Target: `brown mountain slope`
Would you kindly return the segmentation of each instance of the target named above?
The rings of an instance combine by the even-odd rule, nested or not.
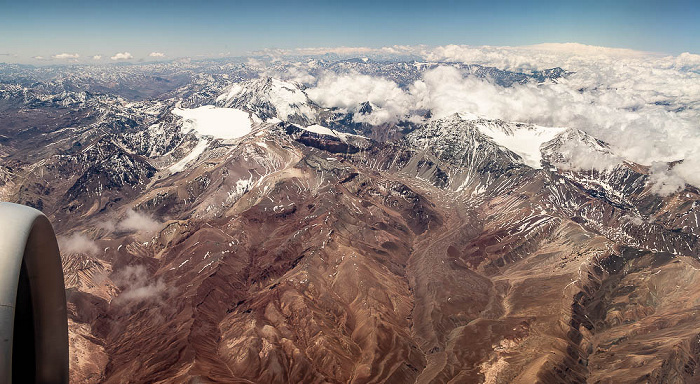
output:
[[[511,162],[514,156],[500,148],[479,145],[463,153],[473,159],[478,148],[489,157],[465,165],[458,150],[438,153],[399,145],[359,142],[343,143],[330,136],[309,135],[287,127],[269,127],[236,143],[215,143],[194,165],[179,173],[134,171],[137,181],[114,186],[107,194],[70,194],[71,206],[61,205],[59,198],[48,198],[60,235],[83,231],[98,247],[96,251],[64,255],[71,312],[72,379],[76,382],[371,383],[691,382],[696,379],[700,331],[696,325],[699,280],[696,245],[674,254],[654,250],[642,237],[626,243],[623,217],[633,211],[603,198],[548,170],[535,170]],[[699,200],[696,191],[689,189],[664,201],[669,217],[694,210],[685,203]],[[73,177],[54,185],[49,197],[82,190]],[[655,235],[691,239],[658,223]],[[68,207],[90,207],[66,214]]]

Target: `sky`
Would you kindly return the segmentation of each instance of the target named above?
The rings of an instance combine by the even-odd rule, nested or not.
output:
[[[700,53],[700,1],[649,1],[645,0],[579,1],[456,1],[446,0],[424,1],[379,1],[357,0],[344,2],[328,0],[285,1],[273,0],[237,1],[227,0],[205,1],[180,0],[162,1],[126,0],[105,2],[81,0],[52,1],[30,1],[0,0],[0,62],[41,63],[49,64],[64,61],[97,61],[110,62],[111,58],[129,60],[154,60],[203,56],[209,57],[246,55],[253,51],[275,48],[284,49],[312,47],[374,47],[423,44],[433,46],[450,44],[508,46],[573,42],[590,45],[625,48],[676,55],[683,52]]]

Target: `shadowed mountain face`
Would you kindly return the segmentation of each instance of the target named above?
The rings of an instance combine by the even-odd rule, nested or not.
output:
[[[176,99],[120,105],[97,98],[100,114],[89,106],[52,108],[47,111],[84,122],[74,129],[48,129],[41,135],[29,135],[26,120],[1,131],[2,138],[25,132],[27,140],[9,139],[1,143],[0,197],[38,207],[51,217],[61,242],[70,310],[71,377],[74,382],[371,383],[694,382],[699,378],[700,332],[697,327],[700,295],[699,191],[691,186],[665,197],[650,193],[647,168],[627,161],[601,170],[582,171],[565,167],[567,145],[573,143],[593,153],[613,156],[605,144],[575,129],[559,132],[535,151],[541,166],[532,166],[531,154],[512,150],[495,139],[495,131],[508,135],[538,127],[455,115],[427,121],[394,141],[380,142],[339,130],[294,124],[319,123],[319,106],[307,103],[301,90],[266,78],[221,91],[220,107],[236,107],[252,115],[251,133],[225,141],[182,129],[184,123],[170,113]],[[4,113],[19,116],[9,103]]]

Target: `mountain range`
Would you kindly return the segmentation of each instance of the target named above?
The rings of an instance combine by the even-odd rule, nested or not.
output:
[[[697,327],[700,295],[700,190],[689,184],[670,194],[657,193],[650,166],[632,162],[607,143],[580,129],[500,120],[463,112],[438,117],[433,110],[417,107],[408,115],[376,120],[387,108],[369,100],[343,107],[325,105],[309,95],[311,84],[280,76],[304,65],[310,76],[356,74],[391,80],[400,88],[410,87],[428,70],[445,65],[497,85],[556,83],[572,73],[560,68],[522,73],[468,64],[315,59],[301,62],[280,62],[262,70],[245,62],[212,61],[103,68],[96,67],[36,68],[4,65],[0,74],[0,199],[39,208],[52,220],[61,247],[69,307],[71,382],[230,383],[633,383],[681,383],[699,380],[700,332]]]

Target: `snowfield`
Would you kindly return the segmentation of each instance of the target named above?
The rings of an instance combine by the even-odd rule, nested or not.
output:
[[[182,132],[187,133],[194,131],[199,135],[204,136],[210,136],[222,139],[233,139],[241,137],[247,134],[251,131],[251,122],[248,113],[238,109],[228,108],[220,108],[209,105],[191,109],[184,109],[176,108],[172,110],[172,113],[183,118],[184,122],[182,128]]]
[[[520,127],[514,124],[508,124],[507,129],[497,124],[490,122],[487,122],[476,125],[481,133],[490,137],[498,144],[506,148],[519,155],[525,164],[535,169],[542,169],[541,162],[542,156],[540,150],[541,145],[553,139],[559,134],[567,130],[565,128],[545,127],[534,125],[524,125]]]

